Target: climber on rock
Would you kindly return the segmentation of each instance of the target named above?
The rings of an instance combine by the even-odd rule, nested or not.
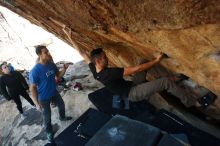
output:
[[[8,67],[7,63],[4,63],[2,64],[1,65],[1,70],[3,73],[3,74],[0,79],[0,89],[3,95],[7,100],[11,100],[12,99],[16,104],[20,114],[21,114],[21,118],[23,119],[26,117],[24,113],[23,114],[22,103],[19,96],[21,95],[23,97],[34,107],[36,106],[28,94],[26,90],[30,89],[29,88],[27,83],[25,79],[20,72],[16,71],[10,71],[9,66]]]
[[[102,48],[97,48],[90,53],[90,57],[91,61],[86,58],[85,60],[89,65],[89,67],[95,79],[96,79],[102,83],[113,93],[118,95],[122,98],[127,98],[131,101],[140,101],[144,99],[148,100],[150,96],[157,92],[161,91],[166,90],[180,99],[183,104],[187,107],[190,107],[194,105],[199,106],[199,104],[196,99],[195,95],[191,94],[187,92],[183,89],[178,86],[172,79],[166,77],[147,82],[146,79],[146,70],[159,63],[163,59],[163,54],[161,54],[156,58],[151,61],[133,67],[117,68],[112,68],[108,67],[108,59],[105,53]],[[133,81],[127,81],[122,77],[128,76],[134,74]]]
[[[180,99],[183,104],[187,107],[196,106],[201,106],[197,100],[195,95],[186,91],[177,85],[174,80],[166,77],[147,82],[146,81],[146,70],[147,70],[160,62],[163,58],[163,54],[161,54],[156,58],[151,61],[132,67],[116,68],[118,67],[108,67],[108,59],[105,53],[102,48],[98,48],[91,51],[90,56],[84,51],[79,49],[76,45],[71,38],[71,29],[63,28],[64,33],[65,33],[89,66],[90,69],[93,74],[94,78],[102,83],[113,93],[118,95],[122,98],[127,98],[131,101],[140,101],[144,99],[148,100],[151,95],[157,92],[161,91],[166,90],[174,95]],[[132,81],[127,81],[123,78],[130,75],[134,75],[134,79],[132,83]]]

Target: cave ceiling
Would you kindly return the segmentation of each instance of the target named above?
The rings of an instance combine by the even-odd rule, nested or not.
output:
[[[160,66],[168,72],[185,74],[198,84],[207,88],[219,96],[220,96],[220,5],[220,0],[128,0],[39,0],[1,0],[0,4],[57,36],[74,47],[62,29],[65,27],[71,30],[71,37],[74,43],[81,49],[89,51],[97,47],[103,47],[113,66],[127,66],[136,65],[142,59],[151,59],[155,57],[161,52],[165,53],[168,57],[161,61]]]

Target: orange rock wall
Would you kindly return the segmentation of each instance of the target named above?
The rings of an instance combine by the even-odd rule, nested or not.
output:
[[[71,29],[73,41],[82,49],[90,51],[94,48],[100,46],[104,48],[112,64],[116,66],[126,66],[135,65],[141,58],[151,59],[156,56],[159,52],[165,52],[170,58],[162,60],[161,65],[172,72],[182,73],[190,77],[199,84],[208,88],[219,96],[220,96],[220,6],[220,0],[129,0],[41,0],[1,0],[0,4],[8,8],[59,37],[70,44],[68,39],[61,29],[64,25]]]

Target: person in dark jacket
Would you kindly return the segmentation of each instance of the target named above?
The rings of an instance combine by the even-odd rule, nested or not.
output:
[[[17,107],[18,110],[21,115],[21,119],[22,117],[23,119],[26,117],[24,113],[23,114],[22,103],[20,97],[20,95],[26,99],[31,105],[35,107],[35,105],[34,103],[28,94],[26,90],[30,89],[29,88],[27,83],[25,79],[20,72],[16,71],[10,71],[9,66],[6,64],[1,64],[0,66],[3,74],[0,79],[0,89],[3,95],[7,100],[11,100],[11,99],[16,103]]]

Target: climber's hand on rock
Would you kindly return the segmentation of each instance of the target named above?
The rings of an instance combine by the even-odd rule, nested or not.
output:
[[[159,62],[163,59],[164,55],[161,51],[160,55],[157,56],[156,61],[157,62]]]

